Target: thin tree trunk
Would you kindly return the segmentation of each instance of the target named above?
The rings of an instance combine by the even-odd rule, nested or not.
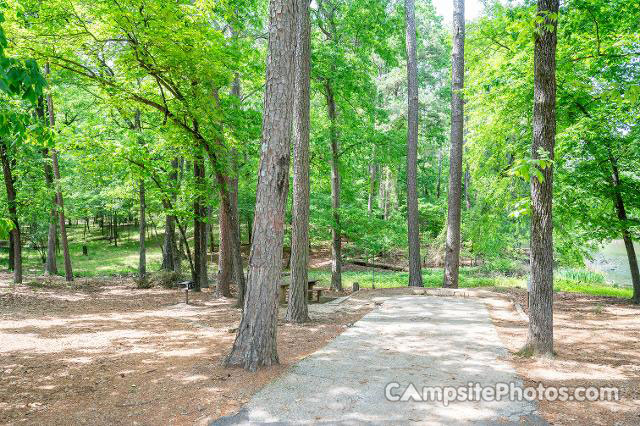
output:
[[[437,183],[436,194],[436,198],[439,199],[441,195],[441,191],[442,169],[442,151],[441,147],[439,147],[437,153],[438,170],[437,171]]]
[[[56,249],[57,229],[56,220],[57,222],[56,200],[54,195],[50,213],[47,243],[47,252],[45,266],[45,275],[57,275]],[[51,194],[54,194],[54,179],[53,171],[51,163],[51,158],[49,154],[48,148],[44,148],[42,152],[44,163],[44,173],[46,185]],[[47,120],[45,119],[44,104],[44,98],[40,96],[37,103],[36,110],[36,115],[43,125],[47,125]]]
[[[632,301],[636,304],[640,303],[640,272],[634,246],[627,224],[628,219],[624,202],[622,197],[620,177],[619,171],[616,159],[611,154],[609,157],[612,169],[612,180],[614,191],[616,209],[618,218],[622,225],[622,235],[626,250],[632,279],[633,289],[633,294]]]
[[[146,234],[147,230],[146,221],[146,211],[145,188],[144,177],[141,177],[139,184],[139,257],[138,278],[143,282],[146,278]],[[141,114],[139,110],[137,110],[135,116],[135,131],[141,132],[142,128],[141,123]],[[142,146],[143,144],[141,137],[139,142]]]
[[[409,256],[409,287],[423,287],[421,271],[419,217],[417,187],[417,156],[418,134],[418,106],[419,108],[417,73],[416,35],[415,18],[415,7],[414,0],[405,0],[407,61],[408,91],[408,124],[407,147],[407,213]]]
[[[469,167],[467,164],[465,171],[464,178],[464,195],[465,199],[466,209],[471,209],[471,200],[470,189],[471,179]]]
[[[301,0],[270,0],[269,40],[262,134],[262,145],[253,236],[249,265],[249,274],[243,315],[232,350],[226,360],[226,365],[240,366],[254,372],[258,367],[278,364],[276,338],[278,291],[282,268],[282,252],[284,232],[284,216],[288,191],[292,110],[295,34],[298,4]]]
[[[65,277],[67,282],[73,281],[73,274],[68,242],[66,228],[63,197],[60,182],[61,179],[57,153],[55,147],[51,152],[56,191],[56,198],[57,210],[59,222],[62,246],[64,259]],[[47,100],[49,119],[49,125],[53,131],[55,128],[55,117],[52,97],[50,93],[47,96]],[[47,63],[45,67],[45,75],[49,75],[49,64]]]
[[[193,170],[196,189],[196,193],[194,201],[194,269],[193,274],[194,290],[199,292],[201,288],[208,288],[208,282],[206,264],[206,228],[204,220],[206,215],[206,211],[204,205],[204,183],[205,173],[203,157],[200,153],[194,161],[194,165]]]
[[[56,275],[58,274],[56,258],[57,220],[56,201],[55,196],[51,207],[50,214],[47,242],[47,254],[45,268],[45,275]],[[45,162],[44,171],[45,169],[45,179],[47,187],[52,193],[54,192],[53,171],[50,163],[51,159],[47,148],[43,150],[43,155]]]
[[[553,167],[550,165],[541,171],[544,179],[540,179],[534,174],[531,179],[531,287],[529,301],[529,323],[528,334],[525,351],[534,355],[553,356],[553,248],[552,201]],[[560,0],[538,0],[538,16],[544,17],[544,21],[536,26],[534,60],[534,96],[532,159],[539,159],[543,150],[553,161],[556,130],[556,68],[557,16]]]
[[[385,167],[383,171],[384,178],[383,180],[384,184],[382,185],[383,191],[382,201],[383,211],[383,218],[385,221],[388,220],[389,214],[389,210],[390,201],[389,203],[390,195],[390,171],[388,167]]]
[[[9,217],[13,223],[13,228],[11,231],[11,241],[10,248],[13,255],[10,259],[10,267],[13,266],[14,276],[14,283],[18,284],[22,283],[22,277],[23,273],[22,266],[22,254],[21,235],[17,211],[16,192],[14,183],[15,179],[13,176],[10,162],[8,156],[7,148],[4,141],[0,141],[0,159],[2,164],[3,174],[7,195]]]
[[[234,274],[234,278],[237,282],[238,292],[238,306],[243,308],[245,296],[245,279],[243,269],[237,210],[237,200],[230,191],[226,176],[221,172],[216,158],[209,152],[210,162],[215,171],[216,180],[219,188],[221,209],[224,209],[224,214],[228,217],[229,224],[228,228],[232,230],[236,230],[236,232],[230,232],[230,246],[232,262],[232,270],[240,272]]]
[[[177,250],[175,228],[175,223],[176,219],[174,214],[171,212],[166,214],[165,223],[165,228],[163,244],[163,258],[162,269],[168,271],[179,272],[179,262],[177,258]],[[178,170],[178,159],[176,158],[171,161],[171,171],[169,175],[169,180],[173,183],[175,188],[177,186]],[[175,192],[172,192],[172,197],[175,202]],[[170,210],[170,208],[165,204],[165,210]]]
[[[198,193],[201,189],[199,175],[199,168],[198,159],[196,158],[193,165],[194,181],[196,188],[195,190],[196,194],[194,198],[193,212],[194,216],[193,242],[194,252],[194,268],[192,272],[192,279],[194,286],[194,291],[200,291],[201,287],[201,281],[200,277],[201,267],[201,259],[202,259],[200,251],[201,246],[200,243],[200,223],[199,216],[200,212],[199,197]]]
[[[377,167],[375,153],[375,146],[372,150],[371,159],[369,165],[369,183],[368,206],[368,215],[371,215],[373,211],[373,207],[375,202],[376,189]]]
[[[220,203],[219,219],[220,243],[218,265],[218,284],[216,290],[217,296],[231,297],[230,284],[235,281],[238,292],[236,307],[244,308],[245,285],[244,272],[241,251],[241,241],[238,208],[238,174],[237,151],[234,147],[230,152],[230,176],[225,176],[217,170],[216,174],[220,189]],[[232,95],[241,100],[240,93],[241,89],[239,77],[236,75],[232,87]]]
[[[114,246],[117,247],[118,239],[118,218],[117,211],[113,211],[113,234]]]
[[[146,241],[145,237],[146,225],[146,212],[145,189],[144,179],[140,179],[139,188],[140,215],[139,224],[139,266],[138,270],[139,280],[146,280],[146,249],[145,245]]]
[[[15,254],[14,239],[14,235],[11,231],[9,234],[9,244],[8,263],[9,261],[8,267],[8,271],[12,272],[13,270],[14,272],[14,264],[15,264],[14,260]]]
[[[309,320],[307,303],[309,240],[308,236],[310,203],[309,158],[310,106],[310,12],[308,1],[300,1],[296,29],[295,77],[294,85],[295,91],[293,103],[294,118],[293,123],[293,145],[294,165],[292,217],[291,252],[291,281],[287,311],[285,318],[287,322],[301,323]]]
[[[339,166],[339,147],[337,125],[337,116],[335,100],[332,86],[330,82],[326,80],[325,85],[325,93],[330,123],[331,164],[331,186],[332,214],[333,218],[332,231],[331,288],[338,291],[342,291],[342,282],[341,271],[342,267],[341,244],[340,213],[340,204],[341,182]]]
[[[216,293],[217,297],[231,297],[231,283],[233,279],[233,265],[231,245],[232,238],[228,215],[221,204],[218,217],[219,230],[218,271]],[[227,177],[226,181],[229,189],[230,180]]]
[[[459,270],[461,214],[462,158],[464,115],[464,103],[462,93],[464,86],[464,44],[465,32],[464,9],[464,0],[454,0],[453,34],[452,71],[451,131],[451,139],[448,196],[448,215],[443,287],[458,288]]]

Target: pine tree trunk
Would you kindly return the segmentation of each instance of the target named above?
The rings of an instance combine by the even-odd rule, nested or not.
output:
[[[528,336],[525,349],[534,355],[553,356],[553,246],[552,201],[553,167],[550,165],[542,170],[542,181],[533,175],[531,179],[531,283],[529,307],[529,323]],[[549,14],[557,14],[560,0],[538,0],[538,16],[545,17],[543,23],[537,25],[534,56],[534,96],[532,159],[540,159],[540,151],[545,151],[553,161],[556,129],[556,67],[557,19],[552,19]]]
[[[326,80],[325,85],[325,92],[330,122],[331,165],[331,188],[332,210],[333,221],[332,228],[331,290],[342,291],[342,280],[341,271],[342,267],[341,248],[340,210],[340,202],[341,182],[339,166],[339,147],[337,125],[337,116],[335,100],[332,86],[330,82]]]
[[[7,148],[4,141],[0,140],[0,159],[2,164],[3,174],[6,189],[9,217],[13,223],[13,228],[11,231],[11,236],[10,253],[14,254],[10,258],[10,268],[13,267],[14,275],[14,283],[18,284],[22,283],[23,268],[22,267],[22,254],[21,235],[17,212],[16,191],[14,185],[15,181],[8,156]]]
[[[262,145],[258,184],[256,196],[256,210],[243,315],[232,350],[225,362],[228,366],[240,366],[254,372],[258,367],[278,364],[276,338],[278,291],[282,268],[282,252],[284,232],[284,216],[288,191],[292,113],[293,84],[296,18],[299,0],[270,0],[269,41],[262,132]]]
[[[460,247],[462,168],[462,148],[463,144],[464,104],[462,93],[464,86],[464,44],[465,32],[464,9],[464,0],[454,0],[453,35],[452,72],[451,130],[451,137],[448,197],[448,215],[443,287],[458,288]]]
[[[294,85],[295,90],[293,104],[294,117],[293,124],[293,145],[294,165],[292,215],[291,260],[291,281],[287,311],[285,318],[287,322],[301,323],[309,320],[307,303],[309,240],[308,234],[310,201],[309,158],[310,110],[310,10],[308,1],[300,1],[296,26],[295,78]]]
[[[633,242],[627,224],[628,219],[624,202],[622,197],[620,177],[618,166],[616,159],[610,154],[609,159],[612,169],[612,180],[614,192],[614,199],[617,215],[621,223],[622,235],[628,259],[632,279],[633,291],[632,301],[636,304],[640,303],[640,272]]]
[[[53,172],[55,181],[57,212],[59,220],[61,239],[64,259],[65,277],[67,282],[73,281],[73,274],[68,242],[66,228],[66,224],[64,210],[64,205],[62,191],[60,185],[60,171],[58,161],[57,151],[53,148],[51,152],[53,167]],[[47,94],[47,100],[49,119],[49,124],[52,130],[55,129],[55,116],[53,106],[53,102],[51,94]],[[49,64],[47,63],[45,67],[45,75],[49,75]]]
[[[416,33],[415,20],[415,7],[414,0],[405,0],[407,61],[408,95],[408,124],[407,147],[407,213],[409,256],[409,287],[423,287],[421,271],[419,217],[417,187],[417,156],[418,134],[418,106],[419,108],[417,73]]]

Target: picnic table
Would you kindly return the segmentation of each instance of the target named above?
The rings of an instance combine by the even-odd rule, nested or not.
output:
[[[309,301],[313,301],[313,296],[315,295],[316,301],[319,303],[322,292],[326,289],[320,288],[313,288],[318,282],[320,280],[314,279],[311,280],[308,280],[308,289],[307,287],[308,299]],[[290,286],[290,280],[286,281],[282,280],[280,284],[279,300],[280,304],[286,304],[287,298],[287,293]]]

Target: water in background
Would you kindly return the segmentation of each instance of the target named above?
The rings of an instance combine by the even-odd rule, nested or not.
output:
[[[614,240],[609,243],[604,245],[594,254],[593,259],[585,262],[587,267],[592,270],[603,274],[606,278],[608,282],[624,287],[629,287],[632,285],[629,264],[625,247],[623,240]],[[634,243],[637,256],[640,252],[640,244]]]

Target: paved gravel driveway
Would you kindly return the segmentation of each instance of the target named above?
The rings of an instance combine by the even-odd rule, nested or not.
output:
[[[274,423],[289,424],[311,423],[350,424],[546,424],[537,414],[535,403],[524,401],[455,401],[446,405],[440,401],[423,401],[392,402],[385,399],[385,386],[395,381],[401,386],[391,391],[395,396],[412,383],[420,393],[423,386],[468,386],[469,382],[491,385],[513,382],[517,386],[523,385],[511,365],[501,358],[506,354],[484,305],[478,299],[428,296],[402,296],[389,299],[319,351],[299,362],[281,377],[258,392],[237,415],[219,419],[214,424]]]

